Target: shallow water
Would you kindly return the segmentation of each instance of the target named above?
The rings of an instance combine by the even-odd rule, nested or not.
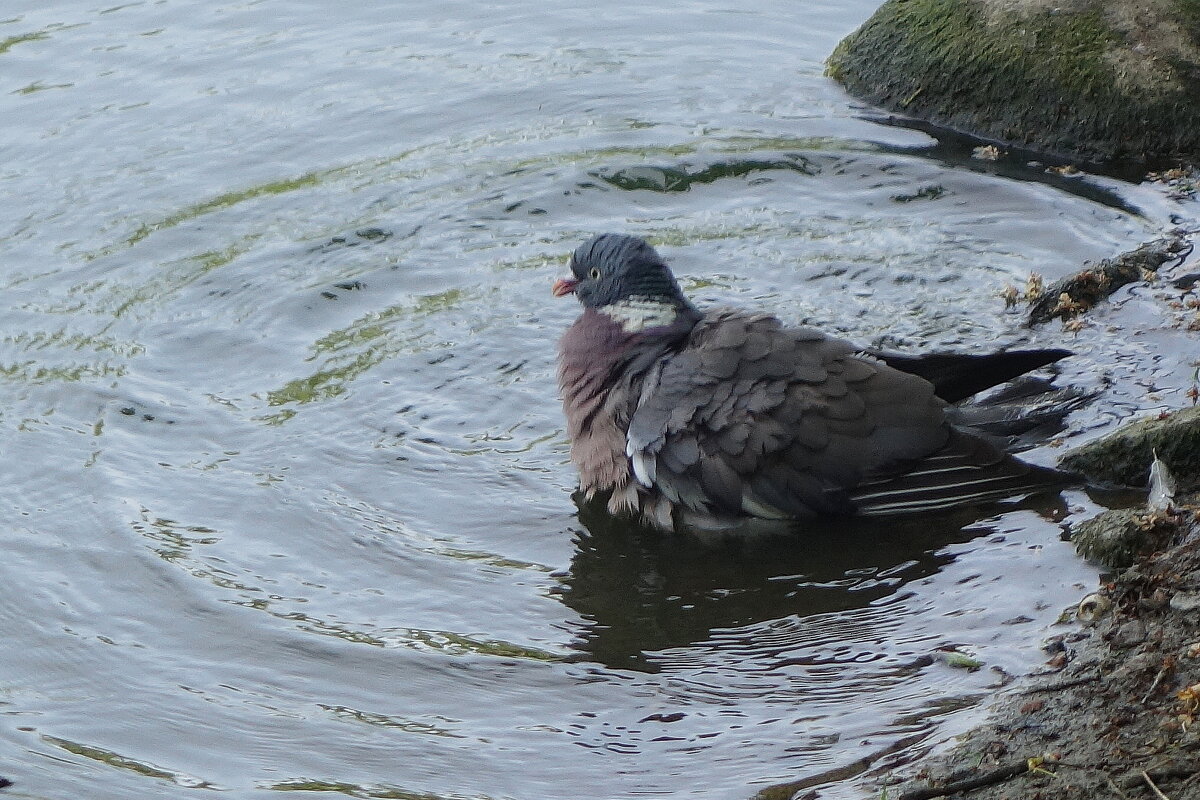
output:
[[[0,32],[0,362],[0,484],[5,559],[0,574],[0,769],[21,797],[175,798],[210,789],[239,797],[566,798],[741,798],[774,783],[812,780],[824,797],[861,797],[854,761],[891,750],[873,769],[936,746],[972,720],[1010,676],[1038,669],[1046,628],[1096,575],[1060,539],[1059,521],[1092,507],[1080,493],[1059,504],[733,543],[659,538],[577,511],[554,381],[554,341],[578,310],[548,293],[571,248],[595,232],[620,229],[652,237],[699,301],[774,307],[782,316],[890,347],[1076,346],[1061,379],[1105,392],[1064,434],[1077,442],[1135,411],[1180,403],[1195,345],[1164,331],[1130,336],[1128,325],[1154,319],[1162,299],[1149,286],[1126,291],[1085,336],[1022,328],[996,292],[1037,270],[1051,280],[1154,234],[1165,217],[1152,192],[1109,179],[1052,179],[1020,165],[983,163],[910,129],[878,126],[821,74],[823,58],[877,3],[691,3],[662,12],[631,3],[354,4],[137,2],[105,8],[70,1],[8,4]],[[953,646],[985,663],[976,673],[950,667],[938,651]]]

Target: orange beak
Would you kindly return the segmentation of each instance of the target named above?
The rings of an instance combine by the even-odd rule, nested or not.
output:
[[[555,297],[562,297],[575,291],[578,281],[572,278],[559,278],[554,283],[552,287],[552,292]]]

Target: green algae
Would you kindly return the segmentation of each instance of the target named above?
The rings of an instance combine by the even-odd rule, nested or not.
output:
[[[323,709],[329,712],[336,718],[384,728],[393,728],[411,733],[461,739],[466,737],[447,728],[425,721],[364,711],[339,705],[317,704]]]
[[[295,779],[274,783],[260,784],[260,788],[277,791],[294,792],[321,792],[341,794],[358,798],[369,798],[373,800],[468,800],[463,795],[444,795],[410,791],[401,788],[375,785],[362,785],[350,783],[315,779]],[[470,800],[488,800],[482,796],[472,796]]]
[[[127,757],[106,749],[80,743],[49,735],[42,735],[42,740],[75,755],[87,758],[117,768],[131,771],[150,778],[164,779],[179,782],[181,776],[169,771],[161,769],[150,764]],[[207,784],[190,784],[194,786],[207,786]]]
[[[125,365],[103,363],[93,364],[71,364],[52,366],[39,365],[36,361],[28,360],[19,362],[0,364],[0,380],[35,385],[49,383],[74,383],[92,379],[121,377],[128,373]]]
[[[57,84],[45,84],[39,81],[36,81],[11,93],[16,94],[27,95],[49,90],[56,89],[71,88],[75,85],[71,83]]]
[[[316,172],[311,172],[296,177],[269,182],[222,194],[179,211],[153,223],[143,223],[123,242],[127,246],[133,246],[157,230],[176,226],[182,223],[216,211],[236,206],[246,201],[265,196],[286,194],[301,189],[319,185],[327,175]]]
[[[402,352],[425,349],[425,333],[401,329],[403,322],[457,308],[471,296],[469,292],[457,288],[416,298],[413,303],[396,305],[363,316],[344,328],[333,331],[315,342],[309,361],[320,360],[320,367],[312,373],[292,380],[266,394],[267,404],[275,407],[308,404],[342,395],[353,381],[378,364]],[[294,413],[275,413],[261,419],[272,424],[280,424],[293,417]]]
[[[48,38],[48,33],[44,32],[35,32],[11,36],[0,40],[0,55],[7,53],[13,47],[18,44],[41,40]]]

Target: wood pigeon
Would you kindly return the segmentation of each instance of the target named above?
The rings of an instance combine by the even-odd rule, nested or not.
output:
[[[1069,355],[1066,350],[1031,350],[982,355],[902,355],[870,352],[810,328],[786,327],[773,315],[729,309],[700,310],[691,304],[656,249],[639,237],[610,233],[597,236],[574,250],[570,263],[572,276],[555,281],[554,295],[575,294],[584,311],[561,338],[558,377],[574,462],[587,498],[607,495],[610,513],[633,516],[654,527],[726,528],[749,519],[792,520],[819,515],[887,515],[915,513],[997,500],[1064,486],[1063,473],[1021,462],[976,432],[956,425],[954,402]]]

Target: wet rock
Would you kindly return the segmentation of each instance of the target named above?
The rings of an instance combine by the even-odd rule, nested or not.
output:
[[[1185,291],[1191,290],[1200,280],[1200,272],[1192,272],[1184,275],[1172,281],[1172,286],[1178,289]]]
[[[1046,666],[1052,671],[1057,671],[1062,669],[1069,663],[1070,659],[1068,652],[1060,652],[1048,660],[1047,659]]]
[[[1178,489],[1185,491],[1200,487],[1200,408],[1194,407],[1128,424],[1111,434],[1067,453],[1060,461],[1060,467],[1080,475],[1093,483],[1115,486],[1141,486],[1146,484],[1150,467],[1156,453],[1176,479]]]
[[[988,139],[1036,150],[1089,160],[1181,158],[1193,160],[1200,155],[1200,15],[1194,0],[1058,0],[888,0],[861,28],[841,42],[828,61],[829,74],[854,94],[885,108]]]
[[[1122,569],[1133,564],[1138,555],[1151,549],[1150,537],[1142,522],[1145,516],[1144,509],[1117,509],[1103,512],[1097,516],[1078,525],[1073,532],[1072,539],[1080,555],[1112,569]]]
[[[1108,659],[1108,666],[1116,669],[1110,669],[1109,674],[1112,680],[1134,684],[1140,687],[1142,680],[1147,676],[1153,675],[1161,666],[1161,655],[1146,652],[1133,655],[1125,659],[1113,658]],[[1117,650],[1121,648],[1110,641],[1110,646]],[[1144,627],[1141,631],[1143,642],[1145,638]]]
[[[1147,785],[1146,778],[1149,777],[1157,786],[1159,782],[1165,782],[1173,778],[1190,778],[1200,773],[1200,760],[1176,759],[1168,757],[1162,759],[1148,769],[1133,769],[1114,779],[1114,785],[1127,790],[1142,789]],[[1160,789],[1158,795],[1151,794],[1146,796],[1168,797]],[[1181,796],[1176,793],[1175,797]]]
[[[1195,199],[1200,192],[1200,169],[1194,166],[1178,166],[1159,172],[1150,172],[1145,176],[1146,180],[1160,184],[1166,191],[1166,196],[1170,199],[1180,201]]]
[[[1152,591],[1149,595],[1143,597],[1138,600],[1138,608],[1145,611],[1157,611],[1168,605],[1171,599],[1161,586]]]
[[[1115,625],[1104,637],[1112,648],[1122,650],[1136,646],[1146,641],[1147,635],[1147,626],[1141,619],[1131,619]]]

